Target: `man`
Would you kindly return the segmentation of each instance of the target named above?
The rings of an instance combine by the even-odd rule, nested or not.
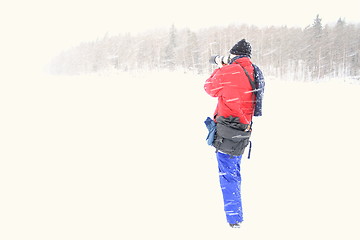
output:
[[[239,228],[243,218],[240,185],[241,184],[240,163],[244,150],[249,143],[252,127],[252,116],[262,116],[262,101],[265,83],[261,70],[250,61],[251,53],[251,45],[244,39],[235,44],[230,51],[229,64],[218,58],[216,62],[219,66],[206,81],[204,88],[210,96],[218,98],[218,103],[214,115],[214,121],[216,124],[216,129],[215,140],[211,140],[212,144],[216,149],[216,153],[219,169],[220,183],[224,200],[224,209],[226,214],[227,220],[231,227]]]

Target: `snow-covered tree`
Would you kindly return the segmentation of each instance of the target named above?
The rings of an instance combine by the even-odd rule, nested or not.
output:
[[[210,72],[214,67],[208,61],[211,55],[216,54],[223,55],[228,53],[230,48],[237,42],[243,38],[247,39],[252,45],[252,60],[263,69],[267,76],[272,75],[289,79],[307,80],[320,79],[326,77],[351,76],[360,79],[360,24],[347,24],[341,17],[335,25],[323,25],[321,17],[317,15],[309,26],[304,29],[284,26],[278,27],[273,26],[261,28],[247,25],[230,25],[226,27],[211,27],[194,31],[187,29],[177,29],[174,24],[168,30],[160,29],[137,34],[122,34],[115,36],[105,36],[92,42],[82,43],[78,46],[65,51],[54,59],[52,65],[53,72],[60,73],[75,74],[100,71],[113,68],[123,71],[142,69],[155,69],[164,68],[172,70],[179,68],[199,72]]]

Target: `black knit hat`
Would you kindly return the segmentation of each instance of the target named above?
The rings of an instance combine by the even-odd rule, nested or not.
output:
[[[249,42],[248,42],[244,39],[242,39],[242,40],[235,44],[230,51],[231,54],[236,55],[245,55],[249,57],[251,56],[251,46]]]

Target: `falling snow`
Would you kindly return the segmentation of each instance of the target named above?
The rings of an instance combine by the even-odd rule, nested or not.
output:
[[[239,231],[229,229],[224,216],[214,149],[206,144],[207,130],[203,123],[207,116],[212,116],[217,100],[205,94],[203,86],[208,76],[165,72],[139,72],[70,77],[55,77],[41,76],[31,79],[13,79],[2,86],[1,90],[1,193],[1,218],[3,239],[217,239],[329,239],[359,239],[358,218],[360,214],[358,189],[359,177],[358,150],[360,85],[344,83],[339,80],[320,83],[304,83],[284,81],[267,78],[262,117],[254,118],[252,158],[242,160],[242,194],[245,220]]]

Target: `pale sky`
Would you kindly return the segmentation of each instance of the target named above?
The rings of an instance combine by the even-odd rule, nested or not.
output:
[[[89,41],[103,36],[107,32],[114,34],[122,32],[140,32],[157,28],[169,28],[173,24],[179,28],[188,27],[194,30],[199,28],[217,25],[224,25],[246,23],[260,26],[269,25],[281,25],[305,27],[311,23],[318,13],[323,20],[323,24],[335,22],[341,17],[346,21],[360,23],[360,0],[343,0],[339,2],[308,0],[303,0],[295,2],[287,0],[266,0],[248,1],[230,0],[226,1],[184,0],[180,1],[162,0],[139,0],[135,1],[111,0],[62,0],[57,1],[47,0],[19,1],[13,0],[6,3],[0,3],[0,29],[2,37],[0,49],[2,57],[11,58],[15,61],[20,58],[27,59],[31,62],[41,61],[59,53],[59,51],[78,44],[83,41]]]

